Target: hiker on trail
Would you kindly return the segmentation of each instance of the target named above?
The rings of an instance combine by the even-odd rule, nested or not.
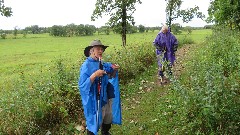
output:
[[[117,64],[113,64],[108,62],[102,62],[101,58],[103,53],[108,46],[103,45],[100,40],[93,40],[90,45],[85,48],[84,53],[87,58],[82,65],[80,69],[80,76],[78,84],[79,85],[80,93],[82,99],[82,103],[84,111],[84,115],[86,120],[87,132],[88,135],[97,135],[99,129],[101,128],[101,135],[110,135],[109,131],[111,127],[111,124],[121,124],[121,106],[118,76],[118,69],[120,68]]]
[[[165,69],[165,65],[167,65],[167,70],[168,70],[170,75],[172,75],[172,73],[171,69],[173,65],[174,67],[175,55],[176,50],[177,52],[178,42],[176,38],[170,31],[170,30],[167,25],[163,25],[161,30],[156,37],[153,43],[153,44],[156,48],[156,52],[158,64],[158,73],[159,79],[160,79],[162,84],[167,83],[168,81],[164,74]],[[164,64],[165,63],[167,64]]]

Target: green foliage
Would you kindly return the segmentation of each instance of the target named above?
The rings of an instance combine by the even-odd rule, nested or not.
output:
[[[187,31],[187,34],[191,34],[192,32],[192,28],[190,26],[186,26],[186,27],[182,29],[185,31]]]
[[[107,35],[111,34],[110,33],[110,27],[108,26],[100,26],[102,27],[98,28],[97,32],[98,30],[98,34],[103,33]]]
[[[12,16],[12,11],[11,7],[6,7],[4,4],[4,0],[0,0],[0,12],[2,16],[8,17]]]
[[[2,39],[6,39],[7,35],[6,33],[1,33],[1,37]]]
[[[181,29],[182,29],[181,25],[178,23],[174,24],[172,24],[171,29],[171,31],[172,33],[178,35],[176,34],[181,34],[182,33]]]
[[[97,0],[95,6],[95,8],[91,17],[91,21],[92,19],[93,21],[99,17],[102,17],[103,14],[108,15],[110,15],[110,18],[107,24],[117,32],[115,33],[121,33],[122,37],[122,45],[125,46],[126,44],[126,40],[127,26],[129,25],[133,25],[135,24],[134,19],[132,15],[136,9],[135,10],[135,5],[136,3],[140,3],[141,5],[141,1],[139,0],[114,0],[116,1],[108,0]]]
[[[166,12],[167,19],[167,23],[171,28],[172,22],[173,21],[177,18],[181,17],[183,22],[187,22],[186,23],[190,21],[196,16],[198,18],[204,19],[203,18],[206,16],[201,13],[203,12],[198,12],[199,8],[200,7],[196,6],[193,8],[188,9],[184,10],[180,10],[180,9],[182,2],[181,0],[164,0],[167,1]]]
[[[30,35],[26,38],[18,38],[18,44],[13,40],[9,39],[0,41],[4,51],[0,54],[5,57],[1,61],[1,76],[2,78],[0,87],[2,91],[1,92],[0,107],[0,134],[45,134],[49,130],[53,134],[68,134],[79,132],[74,129],[73,123],[82,123],[79,121],[83,120],[81,104],[77,84],[79,73],[79,67],[85,58],[86,57],[82,57],[82,49],[89,44],[90,40],[97,37],[71,38],[71,43],[69,38],[49,37],[49,35],[39,35],[36,39],[35,35]],[[111,37],[104,35],[97,36],[107,45],[110,45],[109,50],[106,50],[104,60],[119,64],[121,68],[119,73],[120,77],[121,86],[123,86],[129,82],[139,77],[139,75],[145,71],[147,71],[148,75],[152,75],[148,71],[156,61],[154,50],[152,43],[152,38],[156,36],[157,33],[147,33],[141,34],[138,33],[129,35],[129,39],[133,42],[124,48],[120,49],[120,41],[117,40],[119,35],[111,35]],[[125,88],[130,92],[133,92],[137,87],[130,89]],[[148,127],[148,124],[139,125],[145,129]],[[13,47],[19,47],[15,52],[11,51]],[[65,57],[61,57],[58,55],[62,54],[67,53]],[[54,56],[58,58],[53,60],[52,60]],[[71,52],[77,55],[72,55],[70,51],[73,51]],[[170,108],[168,112],[173,112]],[[16,59],[17,56],[21,60]],[[151,110],[150,106],[147,110]]]
[[[15,40],[17,37],[18,31],[17,27],[15,27],[13,33]]]
[[[166,20],[167,25],[171,27],[172,23],[172,21],[176,19],[177,17],[178,19],[177,11],[179,10],[182,3],[182,1],[180,0],[164,0],[167,1],[166,12],[167,22]]]
[[[92,35],[94,35],[92,34],[96,32],[96,27],[94,25],[90,25],[86,24],[86,25],[81,24],[79,25],[69,24],[65,26],[57,25],[55,25],[51,27],[50,34],[52,36],[66,37],[81,36],[87,36]]]
[[[29,33],[34,34],[47,33],[49,33],[49,30],[45,27],[40,27],[37,25],[33,25],[31,26],[25,27],[24,31],[28,32],[27,33],[31,34]],[[26,32],[23,32],[23,34],[24,33]]]
[[[194,52],[194,57],[188,63],[186,67],[188,70],[180,80],[175,80],[173,88],[174,91],[172,91],[176,96],[175,102],[178,102],[184,111],[182,112],[184,121],[183,120],[184,125],[179,131],[180,133],[201,134],[237,134],[239,130],[240,109],[239,76],[239,52],[240,48],[239,43],[240,43],[239,36],[236,32],[225,30],[215,31],[212,37],[208,39],[208,43],[204,46],[202,45],[197,48],[201,49],[197,52]]]
[[[180,38],[176,38],[178,39],[178,48],[179,48],[187,44],[194,44],[197,42],[195,40],[197,39],[192,38],[194,37],[188,34],[183,34],[183,36],[182,34]]]
[[[238,28],[236,29],[240,30],[240,4],[239,0],[212,0],[209,9],[208,7],[208,12],[209,16],[207,19],[208,22],[215,22],[216,24],[225,25],[233,29]]]
[[[125,84],[130,81],[129,80],[133,79],[142,72],[146,70],[150,65],[152,65],[155,59],[155,52],[153,47],[151,43],[147,42],[144,43],[132,44],[125,47],[126,48],[118,49],[115,48],[115,49],[114,53],[112,53],[106,56],[106,61],[112,61],[113,63],[117,63],[122,67],[119,72],[119,76],[120,82],[123,84]],[[123,66],[120,65],[125,65]]]
[[[139,25],[138,29],[140,33],[141,33],[145,32],[145,28],[146,30],[145,26],[141,25]]]
[[[193,7],[195,8],[190,8],[186,10],[179,10],[178,12],[178,16],[181,17],[182,17],[183,22],[187,23],[191,21],[196,15],[197,18],[204,19],[205,17],[205,16],[202,12],[198,12],[199,8],[198,6]]]
[[[56,124],[64,123],[71,118],[73,119],[82,115],[81,103],[77,86],[78,69],[79,68],[68,64],[67,68],[63,61],[64,60],[60,59],[56,61],[56,67],[47,67],[48,70],[40,71],[43,73],[40,75],[32,74],[28,75],[23,71],[20,72],[20,79],[13,82],[13,86],[8,86],[8,90],[4,89],[5,92],[1,96],[1,102],[5,104],[0,105],[1,111],[0,117],[1,117],[0,123],[5,123],[0,125],[0,134],[34,134],[42,132],[50,128],[55,127]]]

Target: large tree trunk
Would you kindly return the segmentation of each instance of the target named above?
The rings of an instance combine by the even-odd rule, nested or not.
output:
[[[167,20],[168,18],[168,26],[170,29],[171,32],[172,19],[173,21],[172,17],[173,7],[173,3],[171,3],[170,6],[171,6],[168,17]]]
[[[127,25],[126,20],[127,16],[126,7],[124,3],[123,2],[122,15],[122,44],[124,48],[126,45],[126,27]]]

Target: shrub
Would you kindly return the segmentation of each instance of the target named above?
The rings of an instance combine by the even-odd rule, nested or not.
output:
[[[187,64],[188,72],[185,73],[185,77],[178,81],[176,79],[173,88],[177,98],[175,99],[179,104],[185,106],[181,109],[184,110],[184,120],[185,124],[180,131],[184,134],[236,134],[239,132],[240,108],[239,76],[239,57],[240,46],[239,33],[234,32],[223,29],[220,31],[215,31],[215,33],[209,40],[207,46],[202,46],[201,50],[194,52],[195,57]]]
[[[2,39],[6,39],[7,35],[6,33],[1,33],[1,37]]]

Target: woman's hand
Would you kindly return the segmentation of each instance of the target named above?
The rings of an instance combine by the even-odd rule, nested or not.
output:
[[[101,77],[105,74],[107,74],[105,70],[99,70],[101,69],[98,70],[93,73],[95,77]]]
[[[97,77],[101,77],[105,74],[107,74],[105,70],[102,70],[98,69],[100,70],[95,71],[90,77],[91,82],[93,82],[96,78]]]
[[[117,70],[121,67],[117,64],[112,64],[112,66],[111,67],[115,70]]]

